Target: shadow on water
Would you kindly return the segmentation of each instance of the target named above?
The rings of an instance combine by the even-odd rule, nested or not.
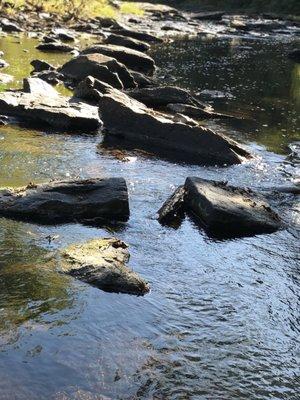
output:
[[[256,156],[251,162],[226,168],[206,167],[173,163],[128,149],[127,162],[121,162],[114,152],[97,151],[101,138],[82,135],[60,135],[14,127],[0,127],[0,186],[17,186],[54,179],[111,176],[123,176],[127,180],[130,197],[131,218],[117,236],[130,245],[130,266],[151,283],[152,292],[144,298],[105,293],[49,269],[44,262],[48,254],[69,244],[112,234],[110,229],[71,224],[49,227],[0,219],[0,399],[33,400],[99,399],[102,395],[110,399],[251,399],[297,399],[299,371],[299,266],[298,231],[300,210],[298,199],[283,194],[269,199],[276,209],[293,228],[271,234],[223,241],[210,238],[187,217],[177,229],[161,226],[156,219],[156,212],[169,195],[189,176],[226,181],[235,185],[266,188],[286,184],[294,180],[298,165],[297,157],[285,158],[290,149],[297,153],[298,128],[299,86],[299,69],[284,56],[294,43],[283,40],[209,40],[183,41],[159,46],[151,52],[160,66],[159,77],[198,92],[200,98],[208,100],[220,111],[236,111],[251,117],[251,121],[233,124],[209,121],[209,126],[232,136],[248,146]],[[27,66],[32,58],[45,58],[34,49],[36,41],[27,39],[29,53],[24,53],[24,70],[12,72],[19,78],[28,73]],[[13,43],[16,38],[1,38],[0,44],[13,65],[9,49],[13,46],[21,53],[25,42]],[[49,244],[48,235],[58,237]],[[64,62],[64,56],[60,56],[56,63]]]

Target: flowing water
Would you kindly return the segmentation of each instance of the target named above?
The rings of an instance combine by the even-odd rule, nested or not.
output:
[[[285,55],[295,44],[295,39],[242,39],[235,38],[184,40],[153,48],[152,53],[158,64],[160,79],[193,89],[202,98],[213,102],[216,108],[247,116],[248,120],[241,123],[210,121],[210,126],[235,138],[249,148],[256,156],[254,160],[246,164],[224,168],[190,166],[147,157],[134,153],[127,162],[120,161],[97,147],[102,138],[85,135],[55,134],[12,126],[0,127],[0,186],[16,186],[58,178],[121,176],[127,179],[130,195],[131,219],[117,232],[72,224],[54,227],[48,227],[0,219],[0,400],[121,399],[221,399],[299,399],[299,337],[300,331],[299,308],[299,203],[295,197],[288,195],[270,195],[269,200],[289,225],[288,229],[272,234],[224,241],[211,239],[187,217],[177,230],[160,226],[155,217],[155,213],[170,193],[189,176],[194,175],[210,179],[226,180],[236,185],[266,188],[289,184],[295,180],[299,158],[286,157],[299,146],[300,66],[289,61]],[[51,252],[68,244],[113,234],[130,244],[131,267],[151,283],[151,293],[143,297],[106,293],[51,270],[40,262]],[[41,55],[34,49],[35,39],[7,37],[0,39],[0,46],[11,66],[6,72],[14,74],[18,80],[29,73],[28,61]],[[64,62],[65,56],[42,55],[48,60],[57,64]],[[47,235],[60,236],[49,244]]]

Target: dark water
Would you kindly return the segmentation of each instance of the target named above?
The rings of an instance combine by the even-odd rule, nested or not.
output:
[[[59,399],[221,399],[299,399],[299,335],[300,331],[299,308],[299,203],[295,197],[286,195],[272,195],[269,200],[289,225],[289,229],[272,234],[225,241],[211,240],[187,218],[178,230],[161,227],[155,219],[156,211],[173,189],[189,175],[226,180],[234,184],[265,188],[289,183],[295,180],[299,159],[286,159],[290,145],[299,140],[300,68],[285,58],[286,52],[295,45],[294,41],[282,39],[250,40],[241,43],[234,39],[183,41],[155,48],[152,53],[161,69],[158,73],[165,82],[173,75],[177,84],[200,92],[211,90],[226,92],[226,96],[214,101],[216,108],[246,114],[251,120],[239,124],[210,122],[215,129],[227,133],[246,145],[257,156],[252,162],[223,169],[181,165],[135,155],[126,164],[103,152],[96,152],[100,137],[49,134],[13,127],[0,127],[0,185],[24,185],[30,181],[44,181],[50,178],[112,176],[124,176],[127,180],[130,193],[131,218],[124,228],[115,234],[130,245],[132,267],[151,283],[152,292],[143,298],[105,293],[37,264],[51,251],[70,243],[110,234],[109,231],[72,224],[55,227],[43,227],[0,219],[0,399],[32,400]],[[60,237],[49,245],[46,237],[49,233]]]

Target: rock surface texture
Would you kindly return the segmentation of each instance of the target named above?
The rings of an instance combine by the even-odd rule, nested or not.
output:
[[[0,190],[0,216],[19,220],[48,224],[55,224],[71,222],[101,223],[101,221],[126,221],[129,217],[129,208],[127,188],[124,178],[108,178],[106,179],[93,179],[77,181],[55,181],[50,183],[37,185],[31,184],[25,187],[15,189],[11,188]]]
[[[143,295],[149,291],[149,286],[143,279],[125,265],[129,259],[128,246],[120,240],[113,238],[103,238],[101,239],[95,239],[82,244],[78,244],[72,245],[64,249],[60,253],[60,266],[61,272],[65,273],[105,291],[111,292],[124,293],[136,295]]]

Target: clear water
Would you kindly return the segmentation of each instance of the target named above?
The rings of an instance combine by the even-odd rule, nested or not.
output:
[[[269,196],[269,200],[289,225],[288,229],[269,235],[224,241],[212,240],[187,218],[178,230],[159,226],[154,214],[174,188],[190,175],[223,180],[236,184],[264,188],[288,184],[295,180],[299,160],[287,158],[288,146],[299,140],[300,67],[286,59],[285,53],[296,44],[291,40],[248,40],[242,43],[249,49],[238,50],[231,39],[210,40],[183,41],[154,48],[152,53],[160,67],[159,76],[166,81],[173,75],[177,84],[197,91],[216,90],[231,94],[214,102],[217,109],[237,112],[248,116],[251,120],[239,124],[210,122],[211,126],[234,137],[247,146],[257,156],[252,162],[224,169],[182,165],[133,154],[129,162],[122,162],[97,147],[102,137],[56,134],[28,130],[17,127],[0,127],[0,186],[17,186],[56,178],[123,176],[127,179],[130,195],[131,218],[124,228],[114,233],[130,245],[131,267],[151,283],[152,291],[148,296],[140,297],[105,293],[66,276],[59,275],[43,263],[49,253],[67,244],[112,234],[107,230],[72,224],[55,227],[44,227],[0,219],[0,399],[32,400],[65,399],[235,399],[282,399],[295,400],[299,398],[299,229],[299,202],[295,197],[287,195]],[[7,49],[7,60],[19,57],[26,64],[18,79],[27,74],[27,62],[36,56],[31,46],[27,58],[23,58],[22,45],[15,44],[12,55]],[[60,236],[49,245],[48,234]],[[12,39],[4,38],[0,43],[3,48]]]

